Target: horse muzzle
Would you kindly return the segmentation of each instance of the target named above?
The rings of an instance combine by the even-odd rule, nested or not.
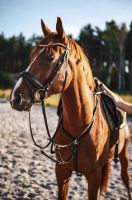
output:
[[[32,99],[33,98],[27,98],[29,99],[24,98],[22,94],[20,93],[15,94],[15,93],[12,92],[10,100],[11,105],[13,109],[20,111],[30,111],[32,104],[33,104]]]

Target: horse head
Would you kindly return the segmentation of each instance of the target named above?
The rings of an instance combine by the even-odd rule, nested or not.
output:
[[[12,108],[21,111],[25,111],[30,109],[33,103],[40,101],[54,94],[60,93],[66,90],[72,79],[72,75],[71,70],[69,63],[69,46],[68,42],[69,38],[66,36],[61,19],[57,17],[56,29],[56,33],[52,32],[45,24],[41,19],[41,25],[44,37],[41,42],[36,45],[33,50],[31,54],[31,59],[29,64],[26,70],[18,75],[18,79],[12,91],[10,100]]]

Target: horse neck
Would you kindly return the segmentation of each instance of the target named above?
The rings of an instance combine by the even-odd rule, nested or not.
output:
[[[87,61],[84,56],[84,61],[78,62],[73,64],[72,67],[73,74],[73,78],[69,86],[65,92],[63,92],[62,96],[63,110],[63,114],[64,126],[68,132],[69,132],[75,135],[75,136],[79,135],[90,122],[92,120],[93,114],[94,104],[95,104],[93,95],[94,83],[91,70]]]

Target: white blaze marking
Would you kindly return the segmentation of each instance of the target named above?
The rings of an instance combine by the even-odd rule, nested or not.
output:
[[[22,82],[22,78],[19,78],[18,81],[17,81],[12,93],[11,100],[11,101],[15,98],[15,94],[14,96],[16,90],[19,88]]]

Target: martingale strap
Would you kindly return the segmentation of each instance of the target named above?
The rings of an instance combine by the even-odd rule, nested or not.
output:
[[[74,160],[74,168],[78,176],[82,175],[78,172],[78,155],[79,147],[81,140],[91,129],[94,123],[95,119],[96,112],[98,103],[98,99],[96,99],[96,103],[95,107],[93,111],[93,117],[91,121],[87,126],[83,132],[76,138],[73,137],[72,140],[72,142],[65,145],[62,145],[55,143],[54,139],[59,129],[63,123],[63,120],[62,115],[57,128],[52,138],[51,135],[49,131],[48,125],[47,118],[45,110],[45,106],[43,102],[42,105],[42,107],[44,119],[45,124],[48,136],[48,140],[49,140],[48,144],[43,147],[36,143],[35,139],[34,138],[31,125],[30,112],[29,113],[29,123],[31,135],[33,141],[35,146],[37,146],[40,150],[42,154],[46,156],[46,157],[59,164],[67,164],[73,160]],[[63,149],[69,147],[73,145],[71,154],[65,161],[63,158],[61,154],[61,149]],[[55,151],[54,152],[58,157],[58,159],[55,159],[49,155],[43,150],[49,146],[50,144],[51,146],[51,151],[53,146],[54,146]],[[66,133],[67,134],[63,127],[62,125],[65,134]],[[70,136],[71,134],[67,135]],[[53,152],[52,150],[51,154]]]

